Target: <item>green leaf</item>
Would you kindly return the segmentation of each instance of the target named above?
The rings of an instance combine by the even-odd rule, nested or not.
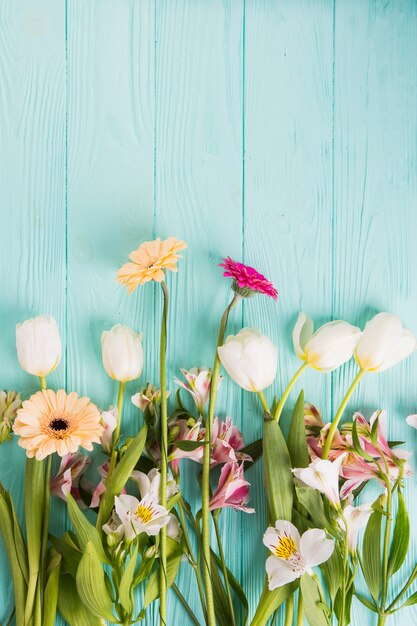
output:
[[[249,608],[247,599],[244,591],[238,581],[230,571],[228,568],[226,568],[228,576],[230,586],[233,590],[238,598],[242,606],[243,610],[242,622],[242,626],[246,626],[248,620]],[[213,551],[211,551],[212,557],[215,561],[218,567],[221,567],[221,561],[217,554]]]
[[[119,598],[120,602],[128,614],[132,610],[130,593],[136,565],[138,551],[136,547],[131,555],[128,563],[123,572],[119,587]]]
[[[79,548],[71,531],[67,531],[62,537],[58,538],[50,535],[50,541],[53,546],[62,556],[62,573],[69,573],[75,580],[78,566],[82,556],[82,553]]]
[[[231,614],[230,609],[228,604],[228,600],[225,588],[212,553],[211,554],[211,578],[213,590],[215,615],[216,615],[216,622],[217,626],[230,626],[233,622],[233,617]]]
[[[408,549],[410,536],[410,522],[404,498],[401,492],[398,490],[398,507],[390,552],[388,564],[388,578],[389,578],[400,569],[406,557]]]
[[[78,593],[82,601],[92,614],[98,617],[103,618],[113,623],[118,622],[112,612],[112,601],[105,582],[105,575],[102,566],[92,543],[88,542],[80,562],[76,578],[76,582]]]
[[[180,450],[187,451],[193,451],[205,445],[204,441],[179,440],[181,441],[175,441],[175,447],[179,448]]]
[[[417,604],[417,592],[414,592],[397,610],[402,609],[402,608],[416,604]]]
[[[24,578],[27,584],[29,576],[28,569],[28,564],[27,549],[17,517],[13,501],[9,492],[3,489],[1,485],[0,486],[1,491],[4,496],[10,512],[10,516],[12,524],[12,529],[16,552],[17,559]]]
[[[261,597],[257,606],[256,611],[251,623],[251,626],[265,626],[272,615],[295,591],[299,585],[299,580],[287,584],[272,591],[269,591],[267,579],[265,582]]]
[[[343,559],[336,545],[335,548],[330,558],[320,566],[325,578],[327,590],[333,603],[340,588],[343,578]]]
[[[355,595],[362,604],[370,610],[376,613],[378,612],[378,610],[374,603],[370,600],[360,594],[356,592],[355,591]]]
[[[374,511],[368,521],[365,531],[363,540],[362,555],[363,574],[368,586],[371,595],[377,605],[382,582],[381,578],[382,574],[381,559],[381,531],[382,515],[380,511]]]
[[[80,509],[71,494],[67,494],[67,503],[68,513],[76,534],[79,541],[80,547],[83,552],[86,550],[87,544],[91,542],[95,548],[95,552],[102,563],[110,563],[105,553],[98,530],[90,523],[84,514]]]
[[[137,585],[148,577],[151,571],[156,558],[156,550],[150,558],[145,557],[143,558],[136,574],[133,582],[133,586],[136,587]]]
[[[244,461],[244,469],[246,470],[253,466],[259,459],[263,453],[263,442],[262,438],[261,438],[244,447],[240,452],[247,454],[252,458],[252,461]]]
[[[48,577],[45,589],[44,600],[44,612],[42,620],[42,626],[54,626],[56,614],[59,586],[59,580],[61,564],[61,556],[59,553],[55,553],[52,557],[47,570],[47,577]]]
[[[304,391],[301,390],[293,411],[287,440],[288,450],[290,455],[293,468],[303,467],[307,467],[310,461],[309,458],[307,441],[304,418]]]
[[[106,490],[102,498],[97,519],[96,528],[101,531],[102,527],[109,519],[114,505],[114,498],[120,494],[134,469],[143,451],[146,442],[147,434],[147,426],[145,425],[131,442],[122,458],[116,466],[108,480],[108,484],[106,484]]]
[[[279,425],[274,419],[269,419],[264,421],[264,452],[263,456],[264,464],[264,486],[266,495],[268,516],[268,522],[274,522],[279,519],[291,520],[293,501],[293,480],[291,470],[291,460],[286,443]]]
[[[69,626],[102,626],[102,620],[89,612],[87,608],[80,600],[75,581],[70,575],[66,574],[60,576],[60,581],[58,597],[58,611]]]
[[[305,613],[310,626],[329,626],[329,619],[326,611],[323,606],[318,584],[314,578],[308,574],[304,574],[300,580],[300,591],[304,600]]]
[[[39,576],[40,567],[42,531],[45,493],[44,461],[37,461],[36,458],[27,458],[26,464],[24,491],[25,516],[29,572],[33,581]]]
[[[355,452],[365,459],[371,462],[374,462],[374,458],[370,455],[366,453],[361,444],[360,441],[357,430],[357,424],[355,419],[352,424],[352,441]]]
[[[296,485],[295,490],[298,501],[305,509],[308,513],[315,528],[326,528],[329,532],[334,533],[331,523],[326,514],[321,494],[317,491],[309,487]]]
[[[0,492],[0,528],[2,535],[5,549],[9,564],[13,582],[15,606],[16,610],[16,624],[19,626],[24,623],[24,616],[27,593],[27,587],[24,576],[19,561],[13,530],[13,515],[9,506],[10,499],[5,497],[6,492],[1,485]]]
[[[180,565],[183,552],[182,549],[181,544],[167,537],[167,589],[174,583]],[[159,597],[159,578],[160,574],[159,569],[152,573],[152,574],[149,578],[146,588],[144,600],[144,610],[156,599]]]

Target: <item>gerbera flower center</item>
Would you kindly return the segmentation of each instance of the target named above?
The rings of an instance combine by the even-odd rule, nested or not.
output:
[[[153,516],[153,510],[148,506],[142,505],[144,504],[139,504],[136,510],[135,514],[137,518],[139,518],[142,523],[146,523],[152,520]]]
[[[294,541],[291,537],[285,536],[279,537],[279,542],[274,551],[275,555],[280,558],[285,560],[289,560],[293,555],[297,553],[297,549],[296,545]]]
[[[57,432],[65,430],[68,428],[68,422],[64,419],[60,418],[56,418],[51,421],[51,422],[49,426],[51,429]]]

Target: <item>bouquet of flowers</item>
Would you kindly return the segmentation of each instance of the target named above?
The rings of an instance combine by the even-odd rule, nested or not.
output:
[[[123,415],[126,383],[140,378],[145,360],[141,334],[119,323],[102,334],[102,360],[106,373],[119,384],[114,406],[102,408],[73,391],[51,389],[46,378],[60,364],[61,340],[57,323],[45,314],[16,326],[17,355],[23,370],[39,379],[40,389],[24,401],[16,391],[0,392],[0,444],[16,436],[27,457],[24,490],[24,527],[20,525],[13,500],[4,486],[0,484],[0,529],[9,562],[14,591],[14,610],[7,623],[15,618],[17,626],[53,626],[58,611],[70,626],[97,626],[109,623],[129,625],[142,621],[150,604],[158,601],[160,626],[171,624],[168,591],[179,599],[191,624],[201,624],[194,608],[175,583],[179,567],[188,567],[198,593],[204,622],[208,626],[248,625],[260,626],[284,610],[286,626],[293,624],[295,610],[297,626],[349,625],[352,601],[362,602],[382,626],[392,613],[417,602],[417,593],[408,593],[417,575],[417,566],[403,574],[410,537],[410,524],[403,494],[405,479],[411,475],[408,452],[386,438],[386,412],[377,409],[368,420],[357,411],[349,422],[340,423],[350,397],[365,374],[390,368],[416,350],[416,339],[393,314],[379,313],[362,330],[343,321],[331,321],[314,332],[312,320],[300,312],[293,334],[294,349],[302,364],[282,394],[269,403],[264,391],[276,381],[278,348],[256,328],[244,328],[234,336],[227,336],[228,318],[241,301],[259,294],[277,300],[277,290],[261,273],[228,257],[220,263],[231,282],[230,300],[220,320],[212,367],[179,368],[175,394],[168,390],[166,361],[169,300],[167,272],[175,272],[185,243],[172,237],[143,243],[117,273],[117,281],[131,293],[148,282],[159,283],[163,298],[158,359],[160,379],[139,387],[130,400],[137,409],[140,428],[131,438],[123,435]],[[268,551],[265,585],[257,606],[250,608],[242,586],[227,565],[221,540],[221,511],[227,507],[250,514],[248,471],[261,457],[267,513],[263,542]],[[359,370],[334,418],[325,424],[317,407],[305,402],[302,389],[295,405],[286,439],[279,422],[292,390],[308,366],[322,373],[333,371],[354,357]],[[244,436],[227,414],[222,420],[216,410],[217,393],[222,380],[221,367],[242,389],[258,395],[263,423],[263,439],[245,445]],[[72,528],[58,538],[50,533],[50,497],[59,497],[66,507]],[[198,503],[188,503],[183,492],[184,458],[195,463],[195,476],[201,497]],[[378,486],[378,497],[364,503],[362,491],[369,482]],[[364,576],[369,593],[364,595],[357,584],[358,571]],[[390,582],[394,575],[402,576],[400,588]],[[407,417],[409,425],[417,427],[416,415]]]

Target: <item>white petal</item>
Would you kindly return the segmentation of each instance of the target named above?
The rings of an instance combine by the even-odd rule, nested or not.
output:
[[[410,414],[406,419],[406,423],[410,426],[417,429],[417,414]]]
[[[310,339],[313,334],[314,327],[312,320],[308,317],[302,312],[300,312],[296,323],[293,330],[293,336],[292,334],[294,349],[296,354],[301,360],[305,360],[305,347],[307,343]]]
[[[353,355],[354,350],[361,336],[360,329],[344,321],[339,320],[327,323],[320,327],[307,344],[306,349],[308,363],[313,367],[319,370],[326,371],[331,371],[339,367],[350,359]]]
[[[326,538],[326,535],[324,531],[320,529],[308,529],[302,536],[300,542],[300,553],[308,567],[313,567],[326,561],[332,555],[334,548],[334,542],[331,540]]]
[[[139,505],[139,500],[133,496],[125,494],[120,495],[115,497],[115,506],[116,512],[119,517],[123,522],[127,519],[130,519],[130,517],[136,510]]]
[[[284,520],[277,520],[275,523],[275,528],[279,535],[285,535],[291,537],[294,541],[298,550],[300,543],[300,537],[298,529],[291,522]]]
[[[147,475],[140,471],[134,470],[131,474],[131,478],[137,483],[141,497],[144,498],[146,494],[150,492],[150,481]]]
[[[268,584],[269,590],[272,590],[282,586],[300,577],[304,573],[303,569],[296,571],[285,561],[274,556],[270,556],[266,561],[266,570],[268,577]]]

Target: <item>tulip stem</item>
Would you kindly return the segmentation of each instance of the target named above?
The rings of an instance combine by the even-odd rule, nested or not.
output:
[[[117,445],[120,435],[122,416],[124,397],[125,386],[125,382],[119,382],[119,386],[117,404],[117,422],[116,427],[114,431],[113,438],[113,447]]]
[[[161,461],[160,472],[161,476],[160,493],[160,498],[161,506],[166,508],[167,504],[167,498],[166,494],[167,484],[168,463],[167,459],[168,447],[168,428],[167,405],[166,371],[167,322],[169,298],[168,289],[166,283],[162,280],[161,285],[163,296],[163,309],[161,325],[160,344],[160,380],[161,396],[160,413]],[[167,538],[166,527],[163,527],[160,532],[160,607],[159,611],[160,617],[160,626],[166,626],[166,617],[167,609],[166,605],[167,587]]]
[[[45,376],[41,376],[39,377],[40,381],[40,386],[42,390],[47,388],[46,378]]]
[[[338,425],[349,400],[358,384],[365,373],[365,369],[360,369],[355,377],[346,394],[341,404],[331,425],[324,445],[322,458],[327,459],[329,455],[331,447],[332,442],[334,438]]]
[[[301,366],[296,372],[293,377],[290,381],[281,398],[277,406],[273,415],[274,419],[278,422],[281,416],[284,407],[289,395],[291,391],[298,379],[306,368],[308,367],[308,363],[304,362]]]
[[[271,412],[263,391],[258,391],[257,394],[259,398],[260,402],[265,413],[269,414],[270,416]]]
[[[235,294],[232,300],[224,312],[219,326],[218,337],[214,362],[211,379],[209,402],[208,415],[205,424],[205,439],[202,474],[202,532],[203,572],[205,585],[207,609],[207,618],[208,626],[215,626],[216,622],[215,620],[214,601],[211,579],[210,527],[210,513],[209,509],[210,491],[210,467],[211,445],[211,433],[215,409],[215,404],[220,372],[220,361],[217,348],[223,344],[228,319],[230,312],[235,305],[241,300],[242,296]]]

